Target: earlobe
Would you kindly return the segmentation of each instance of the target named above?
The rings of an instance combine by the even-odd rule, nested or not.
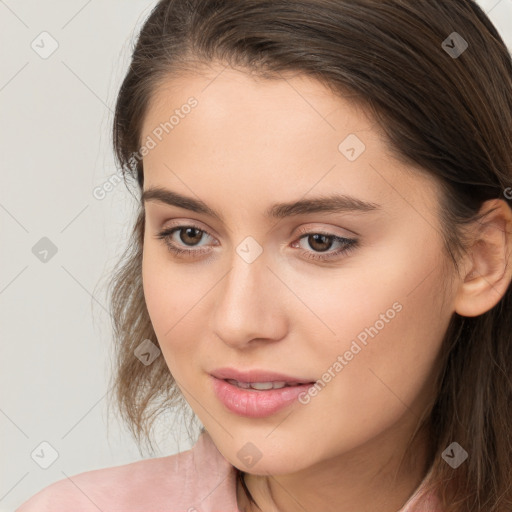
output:
[[[481,210],[485,215],[481,220],[475,223],[472,246],[468,250],[466,260],[466,270],[461,279],[455,303],[455,310],[460,316],[471,317],[478,316],[492,309],[503,297],[510,285],[512,278],[512,211],[505,201],[498,199],[493,199],[484,203]]]

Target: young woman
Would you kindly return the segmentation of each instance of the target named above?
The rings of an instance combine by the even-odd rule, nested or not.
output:
[[[483,11],[471,0],[161,0],[144,23],[117,100],[113,141],[121,169],[134,179],[141,196],[131,244],[112,281],[112,309],[118,353],[116,402],[138,441],[149,440],[157,413],[188,403],[203,427],[195,446],[186,452],[83,473],[48,486],[22,505],[18,512],[97,511],[242,511],[503,512],[512,510],[512,206],[512,62],[505,44]]]

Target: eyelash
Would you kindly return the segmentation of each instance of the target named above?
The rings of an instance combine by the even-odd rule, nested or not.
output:
[[[317,234],[332,238],[334,242],[339,242],[345,245],[341,248],[328,254],[328,256],[323,256],[324,253],[315,253],[310,251],[302,250],[300,254],[307,258],[319,261],[329,261],[339,256],[344,255],[353,250],[358,246],[359,242],[357,239],[351,239],[342,237],[321,231],[309,231],[303,228],[298,231],[302,234],[298,241],[305,237]],[[188,228],[192,228],[197,230],[202,233],[206,233],[210,236],[207,232],[192,224],[181,225],[166,229],[157,234],[156,238],[163,241],[169,251],[178,256],[198,256],[208,251],[193,249],[182,249],[169,240],[175,232]]]

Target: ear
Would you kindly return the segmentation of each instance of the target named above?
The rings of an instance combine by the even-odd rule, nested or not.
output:
[[[512,211],[506,202],[500,199],[493,199],[483,203],[480,213],[485,213],[485,217],[472,226],[473,241],[467,252],[464,263],[465,268],[455,301],[455,310],[460,316],[471,317],[478,316],[492,309],[501,299],[507,290],[512,279]]]

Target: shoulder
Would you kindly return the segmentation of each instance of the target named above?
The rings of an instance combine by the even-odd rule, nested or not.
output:
[[[202,510],[206,504],[220,510],[236,510],[236,489],[234,467],[220,454],[207,432],[203,432],[192,449],[169,456],[142,460],[124,465],[89,471],[62,479],[47,486],[21,505],[15,512],[96,512],[100,511],[105,512],[145,512],[152,509],[161,512],[181,510]]]

